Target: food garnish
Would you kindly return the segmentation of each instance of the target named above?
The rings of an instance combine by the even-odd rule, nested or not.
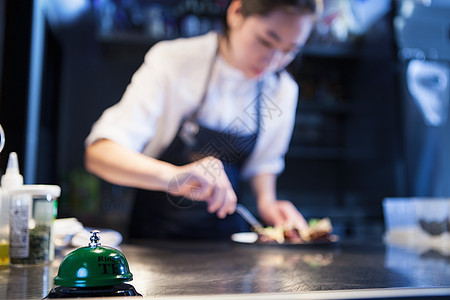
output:
[[[308,223],[308,228],[304,230],[300,230],[296,228],[287,228],[278,226],[276,227],[268,226],[257,230],[259,243],[267,243],[290,244],[296,244],[316,242],[332,242],[334,237],[332,234],[333,228],[329,218],[323,218],[321,219],[311,219]]]

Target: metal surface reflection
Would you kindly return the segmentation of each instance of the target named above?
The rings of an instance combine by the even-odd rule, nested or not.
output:
[[[250,293],[294,292],[301,290],[308,289],[308,283],[315,272],[319,269],[330,265],[333,261],[334,253],[326,251],[316,250],[312,252],[296,251],[292,249],[287,250],[279,249],[266,249],[256,255],[253,264],[248,273],[246,273],[242,280],[243,292]]]
[[[448,276],[448,271],[450,268],[450,253],[446,253],[432,249],[422,248],[424,249],[417,249],[405,248],[389,245],[386,249],[386,257],[385,264],[386,268],[399,273],[408,281],[415,286],[422,287],[426,287],[430,285],[438,285],[440,284],[450,286],[450,280]]]
[[[159,295],[225,294],[234,293],[258,293],[289,292],[303,290],[314,290],[317,283],[310,284],[311,280],[318,271],[328,273],[325,269],[331,267],[336,256],[340,253],[340,249],[306,249],[275,247],[256,247],[236,246],[228,244],[170,244],[166,244],[144,248],[127,248],[126,254],[129,260],[131,270],[134,275],[133,285],[144,295],[150,296]],[[136,257],[140,258],[137,262]]]
[[[431,251],[419,253],[404,249],[385,246],[379,241],[366,242],[344,242],[333,248],[312,248],[262,247],[238,245],[230,243],[189,241],[168,242],[164,241],[121,246],[123,253],[126,257],[134,279],[130,282],[141,295],[147,297],[191,296],[198,295],[233,295],[270,293],[278,295],[301,294],[327,291],[332,292],[347,290],[359,291],[369,289],[384,292],[395,289],[440,288],[448,288],[450,284],[448,274],[450,263],[447,255]],[[20,299],[41,298],[46,295],[53,286],[53,279],[56,275],[60,261],[54,261],[50,266],[42,267],[15,268],[9,267],[0,268],[0,299]]]
[[[4,293],[5,299],[22,299],[41,298],[45,297],[52,285],[54,274],[54,269],[50,266],[31,266],[29,267],[13,267],[5,268],[0,270],[1,274],[7,277]],[[1,287],[3,284],[3,280],[1,280],[0,285]]]

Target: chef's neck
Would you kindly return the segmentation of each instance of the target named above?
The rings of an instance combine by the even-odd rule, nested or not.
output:
[[[233,56],[233,47],[228,38],[228,37],[222,34],[218,34],[219,51],[218,54],[231,66],[239,70],[244,74],[246,78],[251,79],[257,79],[261,78],[263,74],[257,75],[251,75],[246,72],[243,69],[240,65],[236,63],[236,59]]]

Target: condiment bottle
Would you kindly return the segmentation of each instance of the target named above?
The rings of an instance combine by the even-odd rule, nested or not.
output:
[[[9,192],[13,189],[17,188],[23,185],[23,178],[19,171],[19,167],[17,154],[15,152],[11,152],[9,156],[6,172],[1,179],[1,185],[2,189],[0,207],[0,265],[7,265],[9,262],[9,255],[8,251],[9,247],[9,217],[10,197]]]
[[[55,185],[25,185],[9,192],[11,200],[10,207],[10,245],[9,249],[10,261],[11,265],[23,265],[46,264],[50,263],[54,258],[54,245],[53,224],[56,217],[57,209],[57,199],[60,195],[61,190],[59,186]]]

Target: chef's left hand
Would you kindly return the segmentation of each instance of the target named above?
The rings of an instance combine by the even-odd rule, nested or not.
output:
[[[257,208],[260,216],[266,224],[274,226],[281,226],[285,228],[296,228],[300,230],[305,230],[308,228],[308,224],[303,216],[297,209],[292,202],[285,200],[278,200],[271,202],[267,202]]]

